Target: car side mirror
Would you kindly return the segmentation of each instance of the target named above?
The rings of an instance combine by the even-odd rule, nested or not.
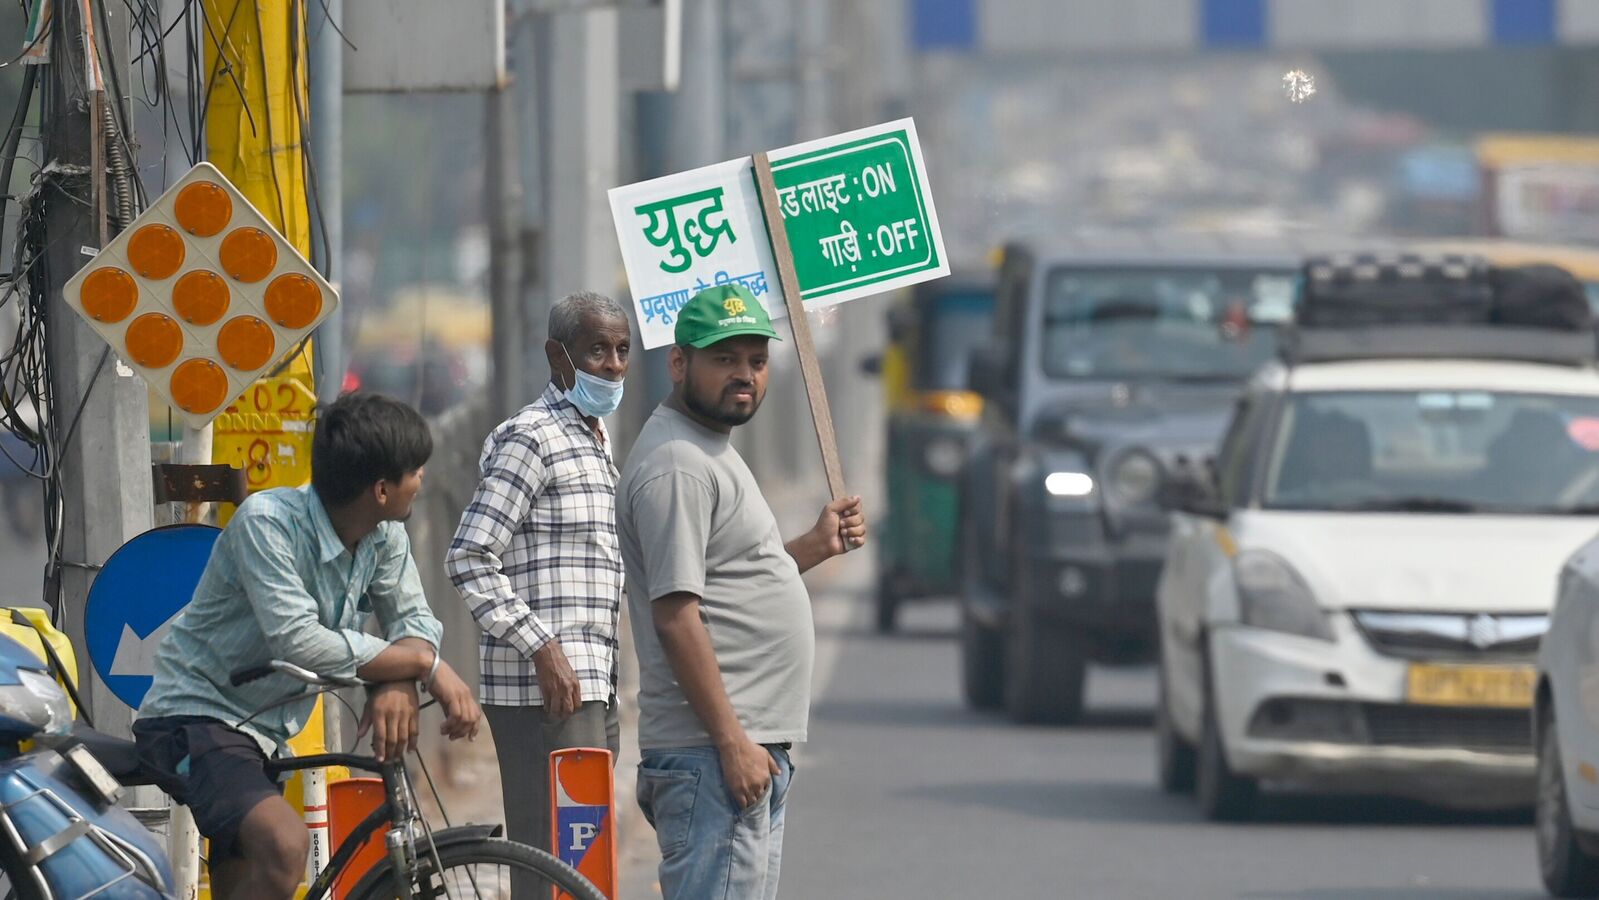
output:
[[[862,358],[859,363],[859,368],[862,374],[873,377],[877,377],[882,375],[884,367],[884,358],[883,354],[874,354]]]
[[[1228,516],[1229,508],[1208,481],[1191,469],[1168,472],[1157,489],[1156,501],[1159,506],[1169,511],[1181,512],[1205,518],[1221,520]]]

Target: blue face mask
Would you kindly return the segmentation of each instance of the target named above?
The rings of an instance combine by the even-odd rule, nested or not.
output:
[[[577,368],[574,363],[572,367],[576,379],[574,385],[565,392],[565,396],[584,416],[598,418],[609,416],[617,410],[623,397],[624,381],[613,382],[585,372]],[[563,346],[563,350],[571,364],[571,358]]]

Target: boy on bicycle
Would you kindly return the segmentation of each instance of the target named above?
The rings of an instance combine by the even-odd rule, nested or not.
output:
[[[280,674],[236,687],[228,679],[235,669],[277,658],[329,676],[357,676],[372,683],[360,733],[373,732],[373,751],[381,761],[413,748],[418,731],[419,685],[438,700],[447,718],[440,731],[452,739],[475,736],[481,713],[471,691],[436,652],[443,628],[428,608],[403,524],[410,514],[433,443],[426,423],[412,407],[377,394],[345,394],[320,412],[313,440],[311,486],[266,490],[247,499],[219,537],[193,597],[157,651],[154,682],[133,725],[141,761],[167,793],[191,808],[200,831],[211,841],[210,872],[217,898],[291,898],[304,874],[309,847],[308,829],[264,767],[306,723],[316,701],[311,696],[274,708],[270,705],[300,684]],[[376,614],[383,638],[361,631],[368,614]]]

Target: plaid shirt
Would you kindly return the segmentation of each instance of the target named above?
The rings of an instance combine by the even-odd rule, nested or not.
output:
[[[618,474],[603,436],[598,438],[576,409],[551,385],[541,397],[495,429],[485,442],[480,461],[481,480],[452,540],[445,567],[480,626],[481,703],[508,706],[543,705],[531,655],[551,639],[557,639],[581,682],[582,701],[609,700],[615,689],[617,628],[623,584],[623,567],[616,528],[615,489]]]

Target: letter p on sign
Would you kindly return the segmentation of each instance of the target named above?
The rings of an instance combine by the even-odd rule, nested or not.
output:
[[[614,900],[617,896],[617,866],[612,755],[607,749],[579,748],[551,752],[550,770],[554,845],[551,851],[589,880],[606,896]],[[570,895],[556,891],[557,900],[566,900]]]

